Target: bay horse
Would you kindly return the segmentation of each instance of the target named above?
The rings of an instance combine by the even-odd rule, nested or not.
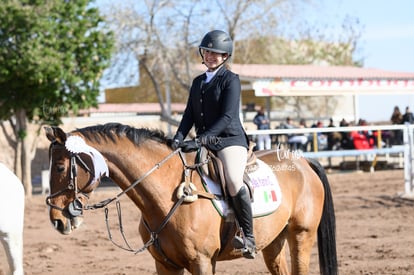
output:
[[[17,176],[6,166],[0,162],[0,240],[5,250],[9,266],[10,272],[14,275],[23,275],[23,235],[24,219],[25,197],[23,184]]]
[[[197,173],[184,173],[186,168],[196,166],[196,152],[185,154],[171,148],[171,141],[162,131],[143,128],[135,128],[114,122],[102,125],[90,126],[65,133],[60,127],[45,127],[46,136],[51,142],[49,149],[50,161],[50,195],[45,199],[50,208],[49,214],[52,225],[62,234],[69,234],[79,227],[82,221],[83,210],[91,209],[88,200],[93,190],[97,188],[101,176],[108,175],[123,191],[119,195],[126,194],[142,212],[139,231],[146,248],[154,258],[157,274],[184,274],[185,269],[192,274],[215,274],[216,261],[224,261],[242,257],[241,253],[232,246],[232,240],[237,230],[234,220],[230,223],[218,213],[210,198],[200,196],[192,202],[183,202],[176,194],[181,183],[189,177],[196,190],[204,190],[201,176]],[[257,158],[270,166],[279,183],[283,198],[279,207],[272,213],[254,218],[254,231],[258,251],[262,252],[265,263],[269,271],[273,274],[308,274],[312,247],[317,239],[320,271],[324,275],[337,275],[337,267],[334,208],[329,183],[323,168],[317,161],[274,150],[270,151],[257,152]],[[291,261],[290,269],[287,263],[285,251],[288,245]]]

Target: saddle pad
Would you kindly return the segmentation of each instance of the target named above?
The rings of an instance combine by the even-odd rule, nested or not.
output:
[[[258,217],[268,215],[275,211],[280,206],[282,198],[281,190],[278,182],[274,174],[269,166],[261,160],[257,159],[257,164],[260,168],[249,174],[251,184],[254,189],[254,200],[252,204],[253,217]],[[222,196],[221,188],[219,184],[213,181],[207,176],[203,175],[202,178],[204,182],[206,191],[217,195]],[[212,200],[213,204],[221,216],[227,216],[229,209],[229,204],[224,200]]]

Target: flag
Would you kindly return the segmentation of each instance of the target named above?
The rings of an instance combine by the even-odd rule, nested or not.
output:
[[[269,202],[273,202],[277,201],[277,198],[275,190],[271,190],[269,191],[264,191],[264,200],[267,204]]]

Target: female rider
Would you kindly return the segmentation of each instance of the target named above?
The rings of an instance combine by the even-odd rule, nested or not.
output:
[[[202,62],[207,68],[206,72],[198,76],[193,80],[186,108],[176,134],[173,139],[173,148],[181,147],[184,152],[198,149],[201,144],[214,151],[223,164],[225,173],[226,186],[231,198],[237,219],[243,231],[242,238],[236,236],[233,242],[234,248],[243,249],[243,256],[247,258],[254,258],[256,253],[255,240],[253,234],[253,224],[251,204],[249,193],[243,183],[243,175],[247,160],[248,138],[241,123],[239,113],[241,86],[239,76],[229,70],[225,63],[232,56],[233,42],[229,35],[225,31],[215,30],[206,34],[199,45],[199,52],[202,58]],[[183,141],[194,124],[197,136],[193,142],[187,142]]]

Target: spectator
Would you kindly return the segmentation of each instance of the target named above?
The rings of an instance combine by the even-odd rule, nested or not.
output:
[[[317,132],[316,137],[317,135],[317,140],[318,150],[325,150],[327,147],[327,135],[321,132]],[[310,127],[315,128],[323,128],[324,126],[322,122],[320,121],[316,121],[318,122],[314,124]],[[311,138],[311,145],[312,151],[315,151],[313,139],[314,135]]]
[[[291,118],[289,117],[287,117],[285,122],[283,124],[282,122],[279,128],[282,129],[291,129],[296,128],[292,123]]]
[[[308,142],[309,141],[307,136],[303,134],[290,134],[289,133],[287,142],[290,149],[306,151]],[[291,129],[298,128],[292,122],[290,118],[291,117],[286,117],[286,122],[281,125],[280,128],[283,129]],[[306,123],[305,125],[303,119],[302,126],[299,127],[306,127]]]
[[[270,129],[270,121],[266,114],[265,115],[265,111],[263,107],[261,107],[254,118],[253,123],[258,126],[257,127],[258,130],[266,130]],[[257,148],[258,150],[271,149],[271,138],[269,134],[259,134],[257,137]]]
[[[340,123],[340,127],[345,127],[349,126],[349,123],[343,118]]]
[[[304,143],[305,139],[302,137],[301,138],[302,142],[301,143],[300,149],[306,152],[308,150],[308,146],[310,139],[309,135],[308,133],[304,133],[303,136],[306,137],[306,143]],[[299,128],[308,128],[307,124],[305,119],[301,119],[299,122]],[[303,135],[301,134],[297,136],[301,136]]]
[[[338,132],[328,132],[327,135],[327,146],[328,150],[336,150],[340,148],[341,146],[341,141],[342,137],[340,133]],[[336,127],[333,122],[333,120],[331,117],[330,120],[328,127]]]
[[[390,121],[391,119],[392,124],[402,124],[403,122],[403,116],[398,106],[395,106]]]
[[[346,132],[341,132],[341,148],[346,149],[352,149],[354,148],[352,140],[350,133],[351,132],[344,131]],[[349,126],[349,122],[348,122],[343,118],[340,123],[340,127],[347,127]]]
[[[285,122],[280,123],[280,125],[275,129],[291,129],[296,128],[292,125],[290,117],[287,117],[285,121]],[[288,139],[293,135],[290,134],[284,134],[276,136],[276,143],[281,143],[285,144],[285,143],[289,146],[287,143],[288,143]]]
[[[407,106],[405,112],[405,114],[403,116],[403,124],[413,124],[414,122],[414,116],[412,112],[410,110],[409,106]]]
[[[403,124],[403,116],[398,106],[396,106],[395,105],[394,110],[390,119],[392,124],[394,125]],[[398,145],[403,144],[403,134],[402,130],[394,130],[392,133],[393,135],[391,143],[394,145]]]
[[[357,149],[370,149],[374,148],[375,141],[371,131],[367,131],[363,130],[365,131],[353,131],[350,133],[353,141],[354,148]],[[358,126],[366,126],[367,124],[366,120],[360,119],[358,122]]]

